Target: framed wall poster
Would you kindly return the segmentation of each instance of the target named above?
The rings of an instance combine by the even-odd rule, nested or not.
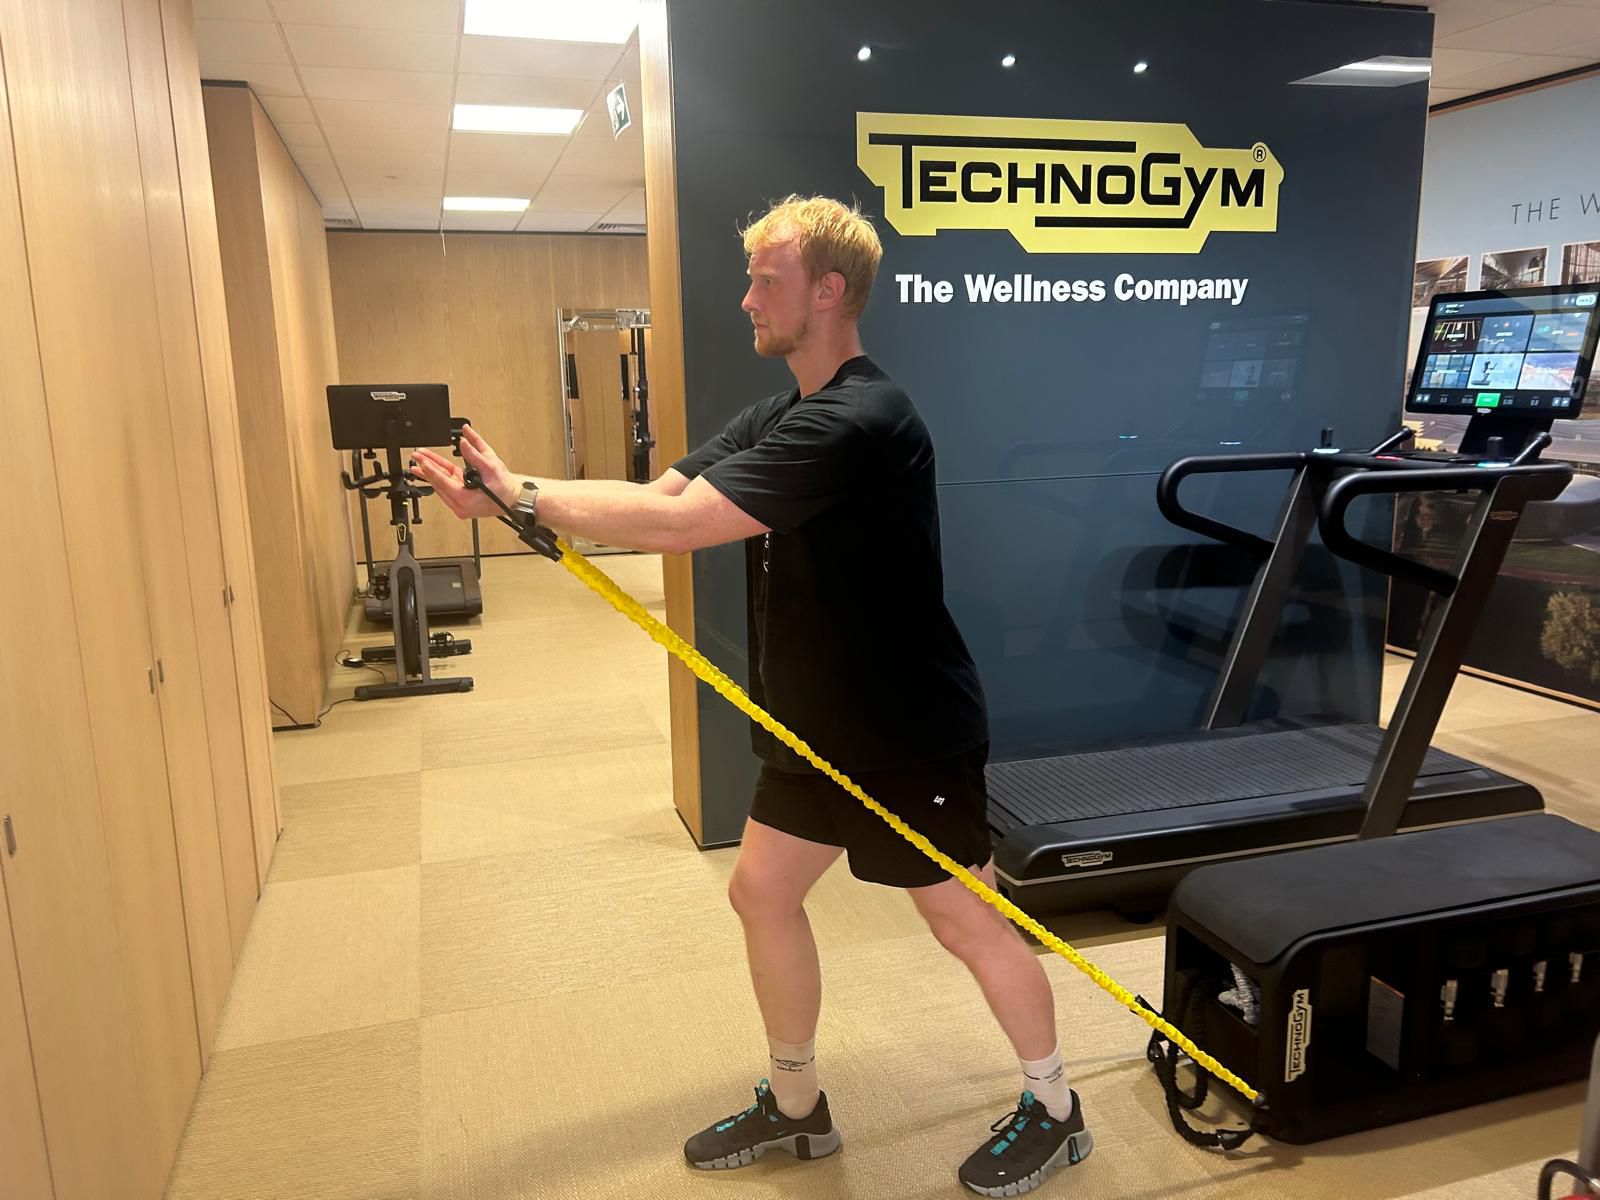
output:
[[[1565,244],[1562,249],[1561,283],[1600,282],[1600,240]]]
[[[1427,309],[1434,295],[1439,292],[1455,292],[1467,290],[1468,281],[1469,255],[1459,255],[1450,257],[1418,261],[1414,268],[1412,303],[1413,309]]]
[[[1482,258],[1479,287],[1485,290],[1498,290],[1541,285],[1546,282],[1548,248],[1540,246],[1526,249],[1485,252]]]

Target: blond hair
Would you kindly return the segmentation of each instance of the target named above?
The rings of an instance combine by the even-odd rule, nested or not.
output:
[[[772,205],[766,213],[743,231],[743,245],[747,258],[757,251],[796,240],[798,253],[811,283],[830,272],[840,272],[845,282],[843,310],[846,316],[857,319],[865,308],[882,255],[882,244],[869,219],[856,206],[847,207],[838,201],[822,196],[804,197],[792,195]]]

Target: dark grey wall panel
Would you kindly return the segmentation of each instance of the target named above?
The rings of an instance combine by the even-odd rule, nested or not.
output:
[[[862,329],[868,352],[907,388],[931,429],[939,458],[949,603],[976,655],[990,700],[996,758],[1184,727],[1193,721],[1215,676],[1217,649],[1243,589],[1242,564],[1164,524],[1153,503],[1156,474],[1182,454],[1311,446],[1325,425],[1346,445],[1372,444],[1398,425],[1426,107],[1426,86],[1328,89],[1290,81],[1373,55],[1428,56],[1433,18],[1422,12],[1277,0],[1145,0],[873,6],[829,0],[803,5],[759,0],[670,0],[689,442],[697,446],[749,402],[793,384],[782,362],[757,358],[739,303],[747,284],[736,225],[791,191],[859,199],[885,239],[885,259]],[[948,230],[933,237],[901,237],[883,218],[883,193],[857,165],[857,112],[1180,123],[1205,147],[1243,149],[1264,142],[1283,171],[1276,233],[1214,233],[1200,253],[1028,253],[1005,231]],[[1258,698],[1260,711],[1376,716],[1381,662],[1383,583],[1315,555]],[[960,295],[967,272],[1112,282],[1116,276],[1250,279],[1244,303],[971,305]],[[744,719],[701,689],[702,771],[707,842],[737,839],[755,772]],[[736,546],[697,555],[694,577],[698,645],[738,679],[745,679],[744,559]],[[1193,483],[1184,497],[1266,530],[1285,477],[1242,484]],[[950,305],[901,304],[894,275],[913,272],[956,284]],[[1234,362],[1263,363],[1251,385],[1234,388]],[[1388,512],[1372,509],[1368,533],[1385,538]]]

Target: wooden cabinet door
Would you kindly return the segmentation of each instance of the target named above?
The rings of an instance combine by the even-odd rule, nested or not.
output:
[[[88,724],[57,757],[94,763],[104,848],[68,857],[61,874],[38,877],[11,898],[15,918],[24,911],[56,937],[35,949],[58,960],[102,914],[77,912],[75,884],[92,872],[108,870],[120,964],[107,978],[124,982],[140,1092],[118,1121],[137,1123],[143,1156],[95,1189],[68,1190],[61,1181],[63,1165],[104,1155],[102,1132],[54,1157],[59,1198],[159,1195],[199,1081],[200,1055],[161,719],[152,673],[155,669],[137,507],[141,500],[136,453],[148,431],[134,429],[163,401],[163,379],[122,8],[119,0],[78,0],[66,5],[0,0],[0,31],[27,261],[10,279],[29,280],[47,419],[16,426],[34,430],[45,462],[52,456],[69,587],[37,594],[34,567],[6,586],[27,588],[12,628],[29,628],[56,655],[62,639],[78,646]],[[66,1079],[77,1103],[99,1106],[97,1066],[79,1061],[76,1070],[40,1067],[41,1091]],[[72,618],[64,638],[47,637],[33,616],[47,608]],[[24,995],[33,996],[34,956],[21,948]],[[28,720],[36,726],[57,713],[32,696]],[[55,659],[34,670],[36,689],[62,669]],[[76,809],[93,792],[81,786],[62,799]],[[46,1137],[57,1144],[49,1098],[45,1100]],[[29,832],[19,828],[20,861],[28,856]],[[107,985],[90,975],[81,984],[87,993]],[[36,728],[30,751],[47,744]]]
[[[255,573],[232,352],[204,100],[197,69],[192,78],[175,64],[198,60],[186,0],[163,0],[164,31],[173,68],[169,72],[174,100],[173,116],[188,237],[211,451],[209,462],[214,476],[228,598],[233,660],[238,686],[241,728],[249,792],[251,841],[258,887],[264,884],[282,824],[272,747],[272,728],[258,587]],[[224,844],[230,863],[239,839],[224,825]]]
[[[149,263],[158,339],[149,346],[140,373],[160,378],[165,386],[136,394],[143,404],[130,425],[135,438],[141,538],[158,667],[158,686],[201,1055],[207,1057],[227,995],[236,954],[218,811],[248,813],[222,560],[187,245],[180,190],[160,0],[122,0],[150,250]],[[257,892],[253,863],[241,878],[235,871],[233,903],[248,920]],[[230,820],[229,831],[236,837],[244,822]]]
[[[215,668],[221,679],[222,703],[207,702],[215,772],[219,775],[217,811],[235,959],[241,949],[266,871],[257,861],[252,811],[258,806],[270,817],[263,825],[276,831],[277,796],[272,761],[269,707],[249,545],[216,220],[192,11],[189,0],[160,0],[177,168],[177,186],[182,208],[200,380],[198,429],[191,427],[179,460],[203,476],[213,502],[223,607],[220,611],[226,642]],[[208,659],[216,636],[202,633]]]
[[[4,1147],[7,1200],[52,1200],[53,1194],[27,1023],[4,885],[5,839],[0,835],[0,1147]]]
[[[117,900],[111,882],[84,670],[75,623],[74,586],[95,587],[95,572],[75,581],[70,570],[38,346],[11,137],[12,119],[6,91],[0,88],[0,275],[17,286],[0,289],[0,423],[23,434],[31,448],[9,468],[7,504],[0,506],[0,538],[26,571],[0,571],[0,628],[28,629],[31,645],[48,651],[0,654],[0,743],[6,762],[0,774],[0,813],[12,816],[18,852],[6,857],[4,871],[16,965],[28,1003],[28,1027],[39,1106],[52,1155],[57,1200],[79,1200],[127,1194],[132,1186],[158,1196],[161,1177],[143,1129],[141,1091],[117,928]],[[0,26],[11,54],[11,28]]]

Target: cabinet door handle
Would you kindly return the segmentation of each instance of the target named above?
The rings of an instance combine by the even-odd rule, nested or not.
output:
[[[11,816],[7,815],[4,819],[4,831],[7,850],[10,856],[15,857],[17,850],[16,840]]]
[[[156,690],[155,670],[151,668],[147,670],[147,677],[151,694],[154,694]]]
[[[158,681],[164,684],[165,680],[164,671],[164,665],[162,661],[158,659],[157,662]]]

